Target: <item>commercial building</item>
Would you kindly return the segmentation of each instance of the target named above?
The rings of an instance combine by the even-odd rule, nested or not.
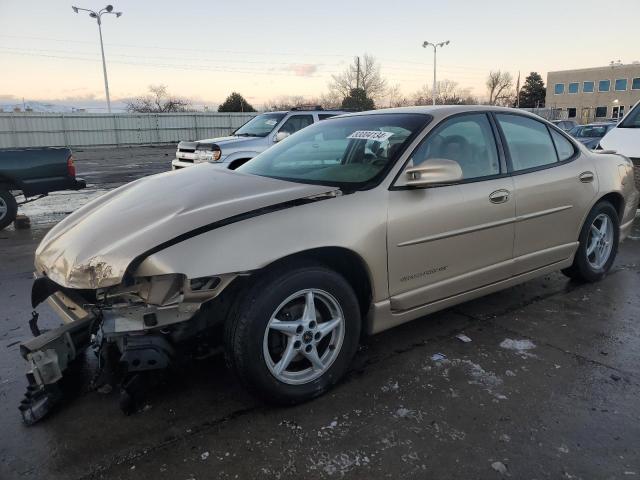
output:
[[[574,119],[580,123],[586,123],[597,121],[616,120],[623,117],[636,102],[640,101],[640,61],[629,64],[614,63],[609,66],[552,72],[547,73],[546,108],[554,110],[557,118],[567,118]]]

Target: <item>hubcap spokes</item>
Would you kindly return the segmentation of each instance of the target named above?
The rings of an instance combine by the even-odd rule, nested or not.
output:
[[[0,220],[4,218],[4,217],[7,213],[8,209],[6,202],[5,203],[4,199],[0,198]]]
[[[587,247],[586,252],[587,260],[592,267],[596,269],[602,269],[609,259],[613,246],[613,225],[607,214],[600,214],[594,220],[590,228],[587,241]]]
[[[344,319],[342,310],[336,299],[327,292],[317,289],[307,289],[295,293],[282,302],[272,315],[265,331],[263,345],[264,358],[271,373],[280,381],[290,384],[303,384],[315,380],[328,370],[338,356],[344,336]]]

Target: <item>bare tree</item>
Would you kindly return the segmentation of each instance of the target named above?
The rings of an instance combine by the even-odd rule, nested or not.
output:
[[[326,109],[337,109],[341,108],[343,97],[335,92],[329,91],[329,92],[321,94],[317,101],[317,104],[321,105]],[[316,103],[315,101],[310,103]]]
[[[386,94],[386,98],[388,102],[389,107],[400,107],[407,106],[411,105],[411,101],[403,95],[399,84],[389,87]]]
[[[436,104],[445,105],[478,104],[478,99],[472,95],[469,89],[460,88],[457,82],[448,79],[444,79],[437,82],[437,89]],[[413,105],[431,105],[433,97],[432,89],[429,85],[425,85],[418,91],[414,94],[413,101]]]
[[[188,100],[181,98],[172,96],[169,94],[165,85],[151,85],[147,88],[151,94],[128,100],[126,103],[126,110],[130,112],[145,113],[157,113],[180,112],[189,111],[190,103]]]
[[[304,97],[299,95],[284,95],[273,99],[269,99],[264,105],[264,110],[268,111],[289,110],[294,107],[305,105],[309,105],[311,103],[309,101],[305,101]]]
[[[386,80],[381,77],[380,71],[380,67],[375,58],[367,53],[362,57],[357,57],[360,59],[358,68],[358,58],[353,61],[342,74],[332,75],[332,80],[329,84],[329,90],[335,95],[339,95],[341,99],[347,97],[353,89],[358,87],[363,89],[368,97],[375,100],[383,97],[386,91],[387,85]]]
[[[487,78],[486,84],[489,95],[489,105],[509,105],[514,95],[513,90],[513,80],[512,75],[508,72],[503,72],[499,70],[495,71],[491,71]]]

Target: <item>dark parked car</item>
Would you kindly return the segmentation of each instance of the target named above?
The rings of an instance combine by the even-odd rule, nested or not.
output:
[[[616,123],[592,123],[594,124],[581,125],[576,127],[569,132],[570,135],[590,149],[595,149],[602,138],[610,130],[615,127]]]
[[[18,204],[14,195],[21,192],[25,199],[24,203],[35,200],[53,191],[68,190],[78,190],[87,186],[84,180],[76,178],[73,154],[69,148],[30,148],[28,149],[0,149],[0,230],[12,223],[17,214]]]
[[[564,131],[568,132],[577,126],[579,126],[577,122],[573,120],[554,120],[550,122],[552,123]]]

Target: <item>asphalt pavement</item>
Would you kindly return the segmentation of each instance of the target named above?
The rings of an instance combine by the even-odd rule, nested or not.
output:
[[[346,379],[325,397],[288,409],[264,405],[247,394],[226,370],[220,356],[194,362],[169,375],[160,386],[149,393],[146,404],[134,415],[125,416],[119,411],[117,391],[105,395],[87,390],[95,359],[90,351],[76,377],[68,402],[51,417],[31,427],[22,426],[17,407],[25,389],[24,366],[18,351],[19,342],[28,338],[29,300],[33,252],[48,227],[94,195],[140,176],[168,169],[173,148],[77,151],[79,174],[89,180],[90,188],[46,203],[31,211],[33,229],[0,231],[0,479],[172,479],[295,478],[574,479],[640,479],[640,294],[640,217],[630,238],[622,246],[612,272],[600,284],[574,284],[558,273],[414,321],[365,340]],[[47,305],[39,308],[42,327],[59,323]]]

